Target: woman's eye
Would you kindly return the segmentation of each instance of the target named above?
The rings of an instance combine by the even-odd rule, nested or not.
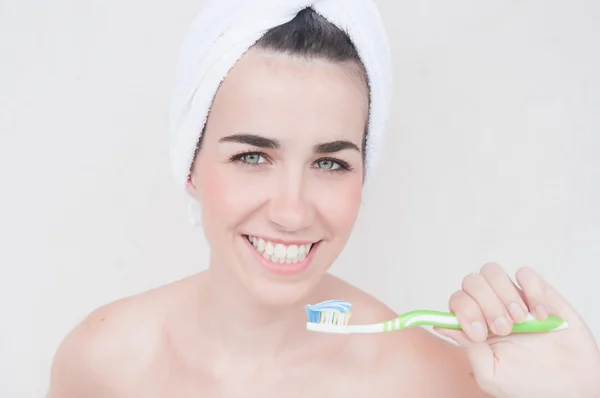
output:
[[[266,161],[265,160],[260,154],[256,153],[248,153],[241,156],[241,160],[245,163],[250,164],[258,164],[263,163]]]
[[[341,168],[340,164],[333,160],[329,159],[322,159],[317,162],[319,168],[330,171],[332,170],[336,170]]]

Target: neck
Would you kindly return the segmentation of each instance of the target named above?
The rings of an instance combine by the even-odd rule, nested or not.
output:
[[[219,342],[223,351],[227,356],[239,358],[250,358],[254,360],[279,358],[286,354],[299,350],[307,343],[309,336],[305,329],[306,320],[303,309],[300,305],[291,307],[287,306],[277,307],[265,305],[258,302],[238,279],[226,267],[216,266],[211,262],[202,301],[202,312],[207,320],[207,331],[215,342]]]

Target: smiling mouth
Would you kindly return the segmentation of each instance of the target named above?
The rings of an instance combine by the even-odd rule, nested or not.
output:
[[[276,264],[296,264],[303,261],[311,250],[313,250],[318,242],[306,244],[293,244],[287,245],[277,242],[273,242],[261,238],[248,235],[244,235],[256,251],[266,259]]]

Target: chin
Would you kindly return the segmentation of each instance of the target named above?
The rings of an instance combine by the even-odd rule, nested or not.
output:
[[[304,250],[300,250],[300,255],[283,260],[273,255],[265,253],[263,243],[258,243],[258,238],[254,238],[247,235],[242,235],[241,258],[239,262],[238,276],[254,298],[263,305],[278,307],[292,306],[298,304],[309,304],[304,302],[319,283],[328,269],[325,252],[329,248],[321,241],[311,242],[297,242],[296,246],[304,246]],[[291,243],[286,248],[295,245]]]
[[[288,307],[298,305],[305,305],[310,303],[305,302],[316,284],[320,278],[316,278],[316,283],[309,281],[299,281],[292,283],[283,283],[279,281],[275,281],[264,278],[253,278],[253,280],[247,281],[246,285],[254,299],[261,305],[272,307]]]

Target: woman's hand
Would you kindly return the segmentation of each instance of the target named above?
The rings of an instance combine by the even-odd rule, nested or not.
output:
[[[453,294],[450,300],[450,309],[458,318],[462,331],[436,328],[438,333],[454,340],[466,350],[479,386],[487,393],[497,398],[575,397],[580,398],[600,398],[600,352],[591,332],[573,308],[531,268],[522,268],[516,273],[517,286],[498,264],[487,264],[477,273],[470,274],[463,279],[462,289]],[[568,322],[568,329],[545,333],[523,334],[510,334],[513,324],[524,320],[529,311],[538,319],[542,320],[551,314]]]

